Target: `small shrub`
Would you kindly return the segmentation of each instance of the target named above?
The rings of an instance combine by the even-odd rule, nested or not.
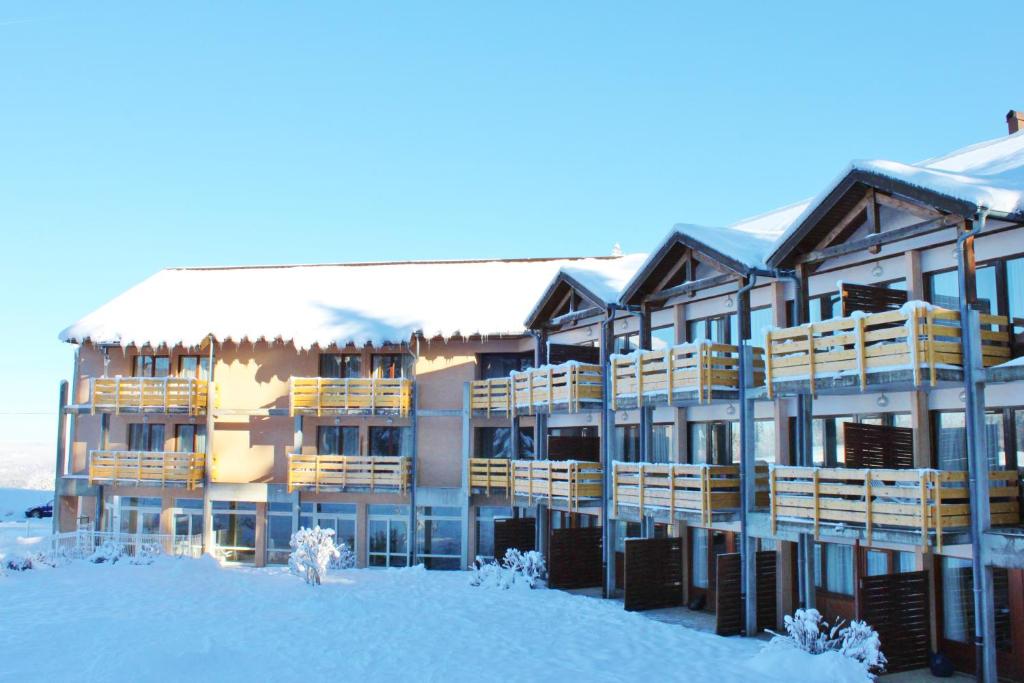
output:
[[[51,567],[53,566],[42,553],[27,553],[21,556],[13,558],[9,558],[4,561],[3,568],[10,571],[16,571],[20,572],[43,567]]]
[[[500,562],[493,560],[488,560],[478,557],[471,571],[470,586],[489,586],[507,589],[519,583],[532,589],[546,577],[546,567],[542,553],[535,551],[522,552],[517,549],[508,549],[504,558]]]
[[[356,567],[356,556],[346,543],[342,542],[336,545],[338,555],[330,561],[329,568],[333,570],[338,570],[351,569]]]
[[[798,609],[793,616],[785,615],[784,622],[787,635],[774,634],[773,644],[784,642],[795,648],[815,655],[827,652],[837,652],[843,656],[861,663],[869,672],[876,673],[884,671],[887,661],[881,650],[881,643],[877,632],[864,621],[854,621],[846,627],[841,619],[831,626],[816,609]]]
[[[292,550],[288,563],[291,573],[303,577],[307,584],[313,586],[321,584],[322,580],[326,575],[331,562],[340,558],[340,553],[334,542],[333,538],[335,533],[333,529],[322,529],[318,526],[312,529],[302,528],[292,535],[290,543]]]
[[[126,555],[126,550],[123,545],[108,540],[103,542],[87,559],[90,562],[99,564],[104,563],[114,564]]]
[[[135,554],[129,557],[129,563],[135,565],[148,565],[153,563],[156,558],[162,554],[162,548],[157,544],[140,544],[136,550]]]

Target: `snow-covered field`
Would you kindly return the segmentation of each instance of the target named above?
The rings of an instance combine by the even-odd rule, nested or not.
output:
[[[505,679],[529,681],[713,681],[717,683],[756,681],[863,681],[844,660],[775,649],[760,655],[764,641],[719,637],[623,611],[621,603],[544,589],[471,588],[467,572],[429,572],[421,568],[331,572],[323,586],[314,589],[282,568],[255,569],[219,566],[211,557],[198,560],[162,558],[150,565],[98,564],[81,561],[0,576],[0,680],[124,681],[187,680],[333,680],[366,682],[406,680],[455,682]],[[11,557],[33,544],[9,521],[0,546]],[[46,534],[49,528],[29,529],[30,535]],[[7,490],[0,500],[14,498]]]

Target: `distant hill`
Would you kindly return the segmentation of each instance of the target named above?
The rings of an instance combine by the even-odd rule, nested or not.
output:
[[[0,488],[47,490],[52,490],[54,483],[54,446],[41,443],[22,443],[0,442]]]

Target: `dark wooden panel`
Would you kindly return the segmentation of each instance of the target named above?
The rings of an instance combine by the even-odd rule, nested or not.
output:
[[[602,527],[597,527],[552,529],[549,545],[548,572],[548,585],[552,588],[583,588],[603,585],[602,566]]]
[[[739,553],[727,553],[716,556],[716,569],[717,581],[715,597],[716,623],[716,634],[721,635],[740,635],[743,630],[743,608],[741,594],[741,557]]]
[[[914,468],[913,440],[913,429],[859,423],[843,422],[845,453],[845,465],[849,468]]]
[[[536,522],[534,518],[509,518],[494,520],[494,542],[495,558],[500,561],[505,555],[509,548],[515,548],[524,551],[536,550]]]
[[[548,436],[548,459],[553,460],[576,460],[594,462],[600,462],[600,438],[583,436]]]
[[[888,660],[887,671],[895,672],[927,667],[930,644],[928,585],[928,572],[920,571],[860,578],[860,617],[879,633],[882,650]]]
[[[777,611],[776,607],[777,587],[776,583],[777,577],[777,553],[773,551],[758,551],[755,556],[757,593],[756,597],[757,607],[757,627],[759,631],[776,628]]]
[[[600,364],[600,351],[598,347],[594,346],[584,346],[550,343],[548,344],[548,364],[555,365],[569,361],[576,361],[589,364]]]
[[[654,539],[625,539],[624,577],[624,608],[629,611],[638,611],[683,605],[683,540],[679,538],[658,538]]]
[[[868,313],[876,313],[897,310],[907,302],[907,292],[883,287],[843,283],[840,294],[842,301],[842,316],[848,316],[857,311]]]

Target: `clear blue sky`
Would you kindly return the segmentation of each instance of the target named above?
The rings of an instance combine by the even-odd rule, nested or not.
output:
[[[52,441],[54,406],[58,380],[71,372],[71,352],[55,335],[67,324],[164,266],[430,258],[605,254],[618,241],[629,251],[650,250],[676,221],[723,224],[813,195],[852,158],[920,159],[1005,133],[1004,113],[1024,105],[1024,74],[1019,49],[1024,3],[1012,2],[714,3],[525,3],[174,3],[144,9],[139,3],[0,3],[0,282],[2,294],[0,441]]]

